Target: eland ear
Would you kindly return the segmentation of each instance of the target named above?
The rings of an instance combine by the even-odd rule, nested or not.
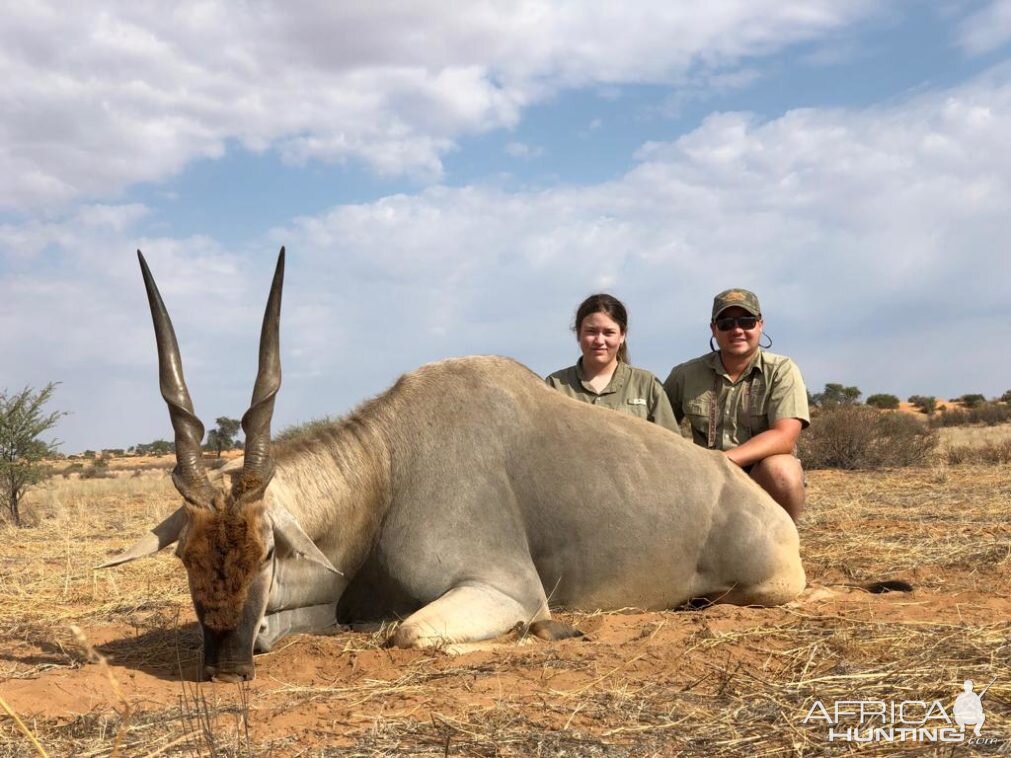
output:
[[[289,551],[301,559],[309,561],[332,573],[343,576],[342,572],[337,569],[315,544],[286,509],[278,508],[271,511],[275,542],[279,543]]]
[[[148,533],[141,538],[128,549],[107,562],[95,568],[101,569],[111,567],[152,555],[167,546],[177,541],[186,520],[185,507],[180,507]]]

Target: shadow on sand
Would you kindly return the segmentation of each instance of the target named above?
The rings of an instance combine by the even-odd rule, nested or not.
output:
[[[163,680],[197,682],[201,679],[202,638],[199,625],[194,622],[170,628],[152,629],[137,635],[114,640],[95,646],[95,650],[107,658],[111,665],[137,670]]]

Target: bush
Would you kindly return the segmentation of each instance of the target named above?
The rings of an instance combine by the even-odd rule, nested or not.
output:
[[[104,457],[97,457],[92,461],[90,466],[82,470],[80,474],[82,479],[88,479],[105,478],[109,476],[108,465],[108,459]]]
[[[977,393],[965,394],[954,400],[961,403],[966,408],[973,409],[986,402],[985,396]]]
[[[1005,465],[1011,463],[1011,440],[1004,440],[983,445],[970,446],[966,445],[954,446],[947,449],[945,453],[945,461],[950,464],[956,464],[971,463],[989,465]]]
[[[0,390],[0,507],[5,511],[15,526],[21,526],[21,503],[27,491],[50,475],[52,469],[43,461],[54,453],[59,443],[42,441],[41,435],[52,429],[64,412],[48,412],[44,410],[57,385],[51,382],[39,391],[27,386],[18,392],[9,393],[6,389]]]
[[[935,411],[937,406],[936,396],[925,396],[913,395],[908,398],[908,402],[915,406],[921,412],[929,415]]]
[[[862,393],[857,386],[845,386],[839,383],[826,383],[823,392],[809,395],[809,402],[818,407],[830,408],[840,405],[854,405],[859,403],[859,399]]]
[[[839,406],[822,410],[812,421],[811,426],[800,436],[799,455],[808,469],[833,468],[849,470],[915,466],[927,464],[938,443],[938,434],[916,418],[905,414],[881,413],[868,406]]]
[[[140,443],[132,447],[135,455],[143,456],[154,455],[164,455],[174,453],[174,443],[164,440],[157,440],[146,444]]]
[[[955,409],[942,414],[933,415],[929,422],[932,427],[944,427],[977,425],[994,426],[1005,423],[1011,422],[1011,407],[997,402],[987,402],[968,409]]]
[[[890,394],[874,394],[867,398],[866,403],[868,406],[875,407],[879,409],[894,410],[898,409],[900,405],[900,401],[897,396]]]
[[[83,464],[74,462],[70,464],[63,469],[59,474],[65,479],[69,479],[72,473],[81,473],[84,468]]]

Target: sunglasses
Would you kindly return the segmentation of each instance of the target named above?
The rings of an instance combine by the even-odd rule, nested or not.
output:
[[[743,316],[741,317],[729,317],[717,318],[714,322],[718,330],[723,331],[729,331],[739,326],[742,330],[750,330],[755,328],[759,320],[759,317],[753,316]]]

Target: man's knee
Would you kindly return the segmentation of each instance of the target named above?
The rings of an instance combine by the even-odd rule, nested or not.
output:
[[[799,460],[795,456],[788,454],[776,454],[755,463],[751,471],[752,478],[774,482],[782,486],[803,486],[803,469]]]
[[[795,456],[787,454],[780,454],[771,456],[756,463],[750,471],[750,476],[784,507],[794,520],[798,518],[804,506],[805,500],[803,467]]]

